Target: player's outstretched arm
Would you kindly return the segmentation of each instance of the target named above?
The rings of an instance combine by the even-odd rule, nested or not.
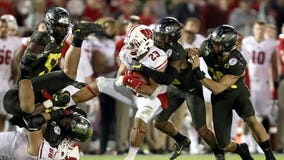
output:
[[[66,53],[64,65],[64,67],[63,69],[65,74],[70,78],[75,80],[77,72],[77,70],[80,58],[81,48],[82,43],[85,37],[86,37],[90,34],[98,32],[103,32],[104,30],[104,28],[100,25],[96,23],[77,23],[73,26],[72,30],[74,37],[70,47],[68,49]]]
[[[99,90],[97,84],[96,80],[95,82],[94,80],[93,82],[82,88],[74,94],[71,97],[73,101],[77,104],[78,103],[87,101],[95,97],[99,94]]]

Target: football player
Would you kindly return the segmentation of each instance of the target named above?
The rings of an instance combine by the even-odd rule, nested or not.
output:
[[[13,29],[15,26],[15,24],[11,22],[11,15],[2,15],[0,18],[0,52],[1,56],[0,61],[0,77],[2,85],[0,88],[0,132],[4,130],[4,126],[7,113],[4,109],[3,103],[3,99],[6,92],[11,88],[13,83],[12,78],[11,66],[12,60],[15,54],[15,52],[21,45],[21,39],[12,35],[9,35],[9,31]],[[13,16],[12,17],[15,19]]]
[[[21,75],[17,88],[9,90],[5,95],[4,100],[4,106],[6,111],[12,115],[23,116],[30,115],[35,109],[35,103],[41,102],[43,99],[40,92],[45,89],[52,94],[61,89],[74,82],[80,56],[80,48],[85,37],[91,33],[103,31],[103,28],[99,25],[95,23],[76,23],[72,28],[74,39],[66,54],[64,66],[63,70],[57,71],[52,71],[56,67],[61,56],[61,50],[63,46],[63,42],[68,34],[71,25],[69,13],[64,8],[58,7],[53,7],[46,12],[44,21],[47,31],[35,31],[31,37],[30,41],[20,62]]]
[[[1,144],[0,149],[0,159],[14,159],[29,160],[33,159],[46,160],[53,160],[70,159],[79,160],[80,156],[79,149],[76,143],[85,141],[91,137],[93,132],[93,129],[90,121],[85,118],[85,113],[81,110],[77,108],[72,108],[72,110],[64,110],[62,109],[54,110],[48,113],[37,114],[28,118],[24,122],[22,118],[18,119],[13,119],[12,123],[16,123],[16,124],[27,128],[27,130],[4,132],[0,133]]]
[[[249,36],[244,38],[242,42],[242,52],[248,63],[248,72],[250,83],[250,89],[252,105],[253,105],[257,116],[260,120],[268,133],[270,125],[269,121],[269,115],[272,109],[270,104],[272,100],[270,94],[273,89],[270,84],[270,82],[277,82],[277,61],[276,56],[277,41],[272,39],[265,39],[265,31],[267,26],[265,22],[260,21],[256,21],[253,26],[253,36]],[[245,141],[249,143],[249,147],[251,152],[257,152],[257,145],[253,138],[251,134],[245,131],[244,137]],[[270,72],[271,69],[272,75]]]
[[[169,121],[170,116],[181,106],[184,101],[186,101],[187,107],[191,114],[194,127],[198,133],[212,148],[217,159],[224,159],[224,152],[219,149],[213,132],[207,128],[206,121],[206,116],[205,105],[202,86],[200,82],[192,75],[191,64],[187,60],[187,52],[178,41],[181,35],[182,26],[174,17],[165,17],[159,21],[154,29],[154,33],[155,45],[162,49],[169,54],[169,66],[164,74],[150,70],[145,65],[134,69],[150,76],[157,83],[169,85],[167,92],[169,96],[169,107],[167,110],[163,110],[160,114],[155,117],[155,127],[173,138],[176,142],[174,149],[170,156],[170,159],[174,159],[180,155],[183,148],[188,147],[190,143],[190,139],[180,133],[175,127],[173,123]]]
[[[139,148],[143,142],[145,136],[147,123],[156,115],[161,112],[163,108],[167,108],[167,96],[165,93],[167,89],[167,85],[161,85],[155,82],[151,79],[145,78],[134,72],[130,71],[131,67],[138,62],[154,70],[161,72],[163,72],[167,66],[168,58],[167,54],[162,50],[154,46],[153,34],[150,28],[144,25],[134,25],[127,33],[124,46],[119,55],[122,62],[118,71],[117,79],[106,78],[100,77],[95,81],[80,90],[73,95],[71,100],[70,105],[88,100],[97,96],[101,91],[128,104],[134,104],[138,109],[135,116],[135,120],[133,129],[131,133],[130,148],[126,160],[134,160]]]
[[[267,160],[275,160],[267,134],[263,126],[257,121],[254,109],[250,100],[250,93],[244,82],[245,69],[247,64],[245,59],[237,49],[237,40],[238,34],[235,28],[229,25],[222,25],[215,29],[209,37],[208,39],[203,42],[199,50],[193,49],[188,49],[190,52],[189,57],[189,61],[192,62],[192,68],[194,76],[207,88],[212,91],[211,97],[213,113],[213,120],[216,138],[217,138],[218,145],[226,151],[238,153],[243,160],[251,160],[253,159],[250,154],[246,143],[238,144],[231,140],[230,131],[231,133],[232,114],[232,110],[235,110],[240,117],[245,121],[252,131],[255,139],[265,154]],[[206,63],[207,64],[209,73],[212,79],[206,78],[204,72],[201,71],[199,67],[200,63],[199,56],[202,56]]]

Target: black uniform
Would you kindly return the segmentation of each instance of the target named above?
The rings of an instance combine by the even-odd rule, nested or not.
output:
[[[40,54],[37,54],[37,58],[32,62],[31,69],[32,70],[31,75],[31,79],[33,87],[35,98],[35,103],[42,102],[44,98],[41,93],[42,89],[46,90],[51,94],[53,94],[69,85],[73,83],[73,80],[68,77],[62,70],[50,72],[54,69],[54,67],[58,65],[59,60],[61,57],[61,50],[63,46],[63,42],[59,44],[46,32],[35,31],[31,38],[30,43],[33,42],[39,45],[45,46],[44,52]],[[4,107],[7,112],[11,114],[20,116],[25,115],[20,108],[20,104],[18,94],[18,88],[8,90],[4,97]],[[28,57],[32,54],[28,49],[21,61],[31,57]]]
[[[218,143],[220,147],[224,147],[230,144],[231,140],[230,133],[231,133],[232,113],[233,108],[240,117],[244,119],[255,114],[253,107],[250,100],[250,95],[249,91],[244,82],[244,75],[238,79],[236,83],[231,86],[230,88],[217,95],[213,94],[211,95],[211,99],[213,111],[213,120],[215,132]],[[213,53],[210,47],[210,42],[207,40],[201,44],[200,50],[200,54],[204,59],[208,67],[209,74],[214,81],[217,81],[227,74],[239,76],[243,74],[246,67],[247,62],[241,54],[236,48],[229,53],[222,53],[225,54],[230,54],[226,60],[219,61],[217,54]]]
[[[203,94],[202,85],[192,74],[192,66],[188,61],[187,63],[188,67],[186,69],[180,70],[179,74],[175,78],[169,86],[167,92],[169,96],[169,107],[167,110],[163,110],[160,114],[155,117],[155,120],[158,122],[167,121],[170,117],[182,104],[185,100],[188,108],[192,116],[193,122],[193,126],[198,129],[206,124],[206,117],[205,104]],[[173,61],[187,60],[187,53],[184,49],[179,43],[175,43],[175,44],[163,49],[165,51],[172,54],[169,58],[170,63]]]

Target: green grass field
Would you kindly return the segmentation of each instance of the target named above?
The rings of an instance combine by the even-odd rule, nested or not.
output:
[[[190,155],[186,154],[188,155],[182,155],[175,160],[215,160],[215,159],[214,155],[210,154],[200,155]],[[87,155],[81,157],[81,160],[124,160],[124,157],[126,156],[107,155],[101,156],[87,156]],[[166,160],[168,159],[168,155],[138,155],[135,160]],[[238,155],[232,154],[226,154],[226,160],[240,160],[240,158]],[[252,157],[256,160],[265,160],[265,156],[260,154],[256,154]],[[279,160],[284,160],[284,154],[276,154],[276,159]]]

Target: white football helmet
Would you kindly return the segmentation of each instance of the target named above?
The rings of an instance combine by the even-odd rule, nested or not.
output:
[[[141,55],[149,51],[149,50],[154,44],[153,37],[153,33],[151,29],[148,26],[144,25],[134,25],[136,26],[132,26],[128,32],[124,41],[126,46],[126,48],[131,50],[131,54],[132,58],[137,58]]]
[[[17,23],[16,19],[13,15],[9,14],[5,14],[1,16],[1,19],[5,19],[7,21],[8,25],[9,28],[13,30],[18,30],[18,26],[19,27]]]

